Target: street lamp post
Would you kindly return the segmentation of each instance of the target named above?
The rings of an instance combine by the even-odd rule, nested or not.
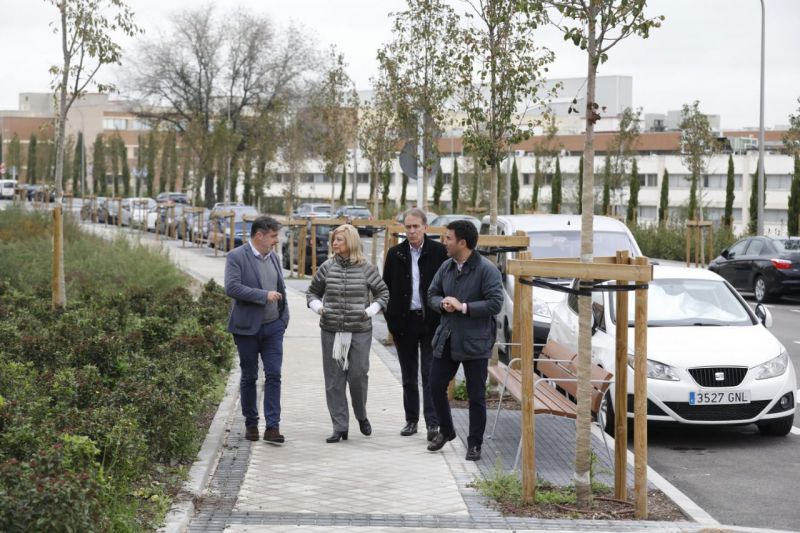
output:
[[[761,0],[761,56],[760,79],[760,108],[759,131],[759,146],[757,196],[757,235],[764,235],[764,201],[765,195],[764,160],[764,98],[765,76],[765,5],[764,0]]]

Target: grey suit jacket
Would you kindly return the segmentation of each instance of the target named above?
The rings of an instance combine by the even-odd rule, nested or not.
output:
[[[228,325],[228,331],[233,334],[244,335],[253,335],[257,333],[262,324],[267,295],[268,291],[262,287],[256,259],[249,243],[238,247],[228,254],[226,261],[224,286],[226,294],[233,299]],[[270,258],[273,262],[279,274],[278,279],[278,290],[283,298],[278,302],[279,318],[288,327],[289,311],[286,299],[286,290],[281,268],[275,253],[271,253]]]

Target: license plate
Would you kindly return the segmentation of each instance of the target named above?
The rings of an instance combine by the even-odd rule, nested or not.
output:
[[[701,391],[689,393],[689,405],[719,405],[742,404],[750,403],[750,399],[751,395],[749,390],[741,390],[739,391],[721,391],[715,392]]]

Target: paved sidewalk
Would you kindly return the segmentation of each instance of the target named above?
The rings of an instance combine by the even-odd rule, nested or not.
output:
[[[361,436],[356,420],[351,415],[350,440],[333,444],[324,443],[332,428],[326,406],[320,356],[318,317],[307,308],[298,282],[290,282],[288,299],[292,315],[284,346],[282,413],[281,429],[288,441],[282,446],[243,439],[244,425],[239,406],[236,402],[218,463],[204,495],[195,502],[196,512],[189,525],[189,531],[296,531],[300,525],[304,531],[352,530],[359,527],[371,531],[461,530],[465,529],[498,530],[619,531],[700,531],[701,525],[691,522],[548,520],[504,517],[468,484],[475,478],[492,470],[497,456],[507,469],[513,461],[518,434],[519,413],[503,412],[495,439],[486,442],[484,459],[477,464],[464,460],[464,441],[456,438],[439,453],[427,452],[424,434],[400,438],[399,430],[403,423],[402,394],[396,357],[377,341],[373,341],[367,410],[374,429],[372,437]],[[575,432],[571,421],[537,419],[537,463],[540,475],[560,484],[571,477],[572,463],[568,435]],[[203,282],[212,278],[222,283],[225,258],[206,248],[181,247],[180,241],[158,242],[152,235],[134,236],[144,244],[165,248],[175,263]],[[118,229],[95,225],[86,227],[107,237],[118,233]],[[455,412],[457,424],[465,424],[467,412]],[[596,453],[606,454],[602,446]]]

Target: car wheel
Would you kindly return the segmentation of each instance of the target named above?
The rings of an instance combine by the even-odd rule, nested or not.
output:
[[[761,434],[767,436],[786,436],[791,430],[793,426],[794,415],[790,415],[779,419],[762,422],[758,422],[757,426]]]
[[[600,408],[600,413],[602,416],[603,430],[613,438],[615,434],[615,415],[610,392],[607,391]]]
[[[755,298],[758,303],[764,303],[769,301],[770,297],[769,293],[767,291],[766,283],[762,275],[757,275],[754,281],[753,286],[753,291]]]

